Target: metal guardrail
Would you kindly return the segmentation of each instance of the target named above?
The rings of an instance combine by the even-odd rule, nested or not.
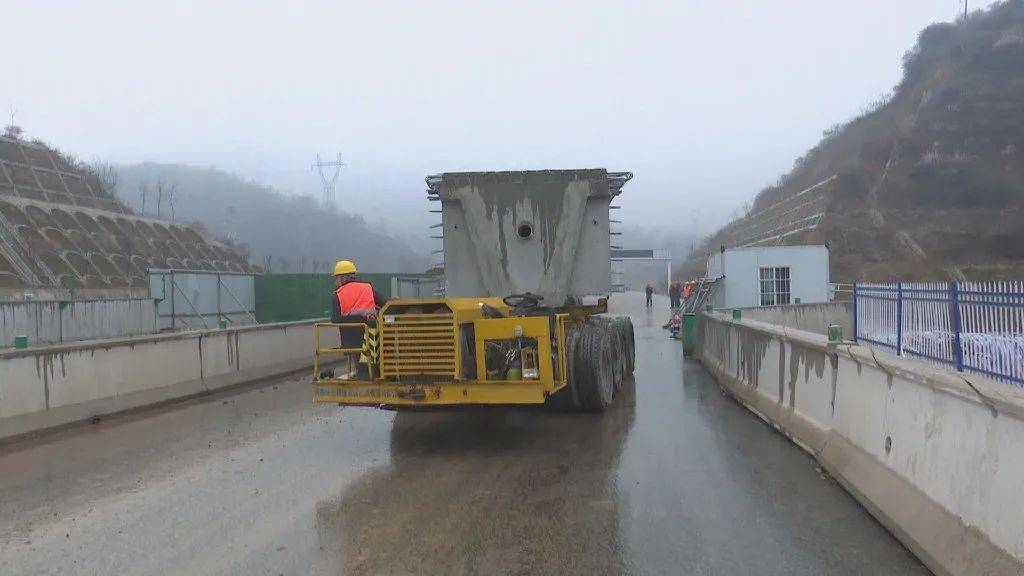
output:
[[[321,356],[330,356],[335,355],[346,356],[349,360],[349,372],[352,372],[352,357],[363,352],[362,342],[365,341],[369,327],[366,323],[341,323],[323,322],[314,324],[314,344],[313,381],[319,380],[320,371],[319,369]],[[362,329],[361,346],[354,348],[346,348],[342,347],[334,348],[322,348],[320,341],[320,331],[325,328],[358,328]],[[373,364],[368,364],[370,370],[368,379],[373,380]]]
[[[444,296],[444,285],[443,278],[439,277],[431,277],[427,278],[419,277],[410,277],[398,276],[393,279],[392,297],[399,298],[436,298]]]
[[[829,283],[829,301],[844,300],[849,300],[852,296],[854,283]]]
[[[212,320],[215,325],[222,320],[230,324],[258,323],[255,313],[254,274],[245,273],[176,269],[149,269],[151,295],[158,301],[158,318],[161,329],[195,328],[197,319],[204,329],[213,327],[208,320]],[[241,296],[227,284],[225,278],[237,279],[244,292]]]
[[[896,283],[853,283],[853,318],[855,339],[891,349],[899,355],[912,355],[952,366],[958,371],[973,371],[1024,386],[1024,282],[900,282]]]

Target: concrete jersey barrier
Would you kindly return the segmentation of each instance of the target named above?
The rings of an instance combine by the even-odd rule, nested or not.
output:
[[[249,326],[219,330],[207,330],[79,342],[16,350],[0,351],[0,440],[142,407],[196,396],[254,380],[281,375],[310,368],[312,361],[314,320]],[[337,346],[337,333],[324,330],[322,346]]]
[[[776,326],[781,326],[821,334],[827,334],[828,326],[832,324],[840,326],[845,336],[852,337],[853,324],[852,319],[852,306],[850,302],[828,302],[824,303],[791,304],[784,305],[743,308],[741,313],[743,318],[761,321]]]
[[[908,360],[849,343],[830,345],[824,336],[747,319],[735,321],[720,313],[702,314],[698,324],[697,357],[723,387],[747,407],[817,458],[823,467],[936,574],[991,575],[1024,574],[1024,490],[1020,490],[1024,469],[1024,398],[1019,390],[996,381],[970,376],[968,380],[915,360]]]

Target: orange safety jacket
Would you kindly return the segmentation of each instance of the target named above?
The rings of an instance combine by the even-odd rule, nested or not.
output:
[[[340,314],[343,315],[357,315],[371,317],[376,314],[376,306],[373,291],[371,283],[356,281],[350,281],[337,288],[335,292],[338,301]]]

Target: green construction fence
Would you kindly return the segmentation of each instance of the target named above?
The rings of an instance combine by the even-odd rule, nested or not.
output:
[[[334,288],[333,277],[328,274],[271,274],[256,276],[254,283],[256,318],[259,323],[294,321],[329,316],[329,307]],[[388,299],[392,296],[393,278],[427,278],[431,276],[423,273],[360,273],[357,278],[371,283],[378,292]]]

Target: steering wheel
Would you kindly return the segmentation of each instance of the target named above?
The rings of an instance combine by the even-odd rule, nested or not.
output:
[[[543,297],[528,292],[524,294],[515,294],[504,297],[503,302],[511,308],[529,308],[538,307]]]

